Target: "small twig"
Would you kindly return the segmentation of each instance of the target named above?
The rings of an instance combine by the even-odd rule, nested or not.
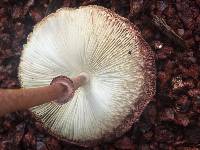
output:
[[[186,45],[184,41],[180,36],[176,34],[174,30],[168,25],[167,25],[166,21],[162,18],[157,16],[158,15],[152,15],[152,21],[153,25],[154,25],[159,28],[160,31],[164,34],[177,45],[181,47],[182,48],[187,49]]]

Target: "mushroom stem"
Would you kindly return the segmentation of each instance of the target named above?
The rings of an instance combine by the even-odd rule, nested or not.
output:
[[[87,82],[88,82],[89,79],[88,74],[84,73],[81,73],[80,75],[72,79],[74,86],[75,90],[82,86]]]
[[[20,110],[28,109],[28,108],[46,103],[47,102],[54,101],[54,100],[58,103],[63,103],[67,102],[73,97],[75,90],[79,88],[81,86],[86,82],[87,78],[85,75],[82,74],[74,78],[70,79],[66,77],[62,76],[57,77],[52,80],[51,85],[42,87],[34,88],[22,89],[24,88],[18,89],[0,89],[0,116],[4,115],[4,114]]]

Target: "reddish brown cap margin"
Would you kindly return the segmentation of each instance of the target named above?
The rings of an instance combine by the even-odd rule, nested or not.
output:
[[[54,133],[49,129],[44,127],[44,126],[40,119],[36,117],[32,112],[32,114],[37,121],[41,122],[41,123],[46,130],[52,135],[63,141],[64,141],[68,142],[72,144],[76,144],[80,146],[87,147],[93,146],[104,142],[108,142],[121,136],[131,128],[134,122],[138,121],[138,120],[143,111],[147,105],[152,99],[155,94],[156,88],[156,77],[155,58],[154,54],[152,51],[150,47],[142,37],[140,32],[139,32],[137,27],[134,25],[127,19],[118,15],[110,10],[103,7],[92,5],[94,6],[84,6],[79,8],[88,7],[97,9],[101,11],[104,11],[109,14],[113,17],[113,19],[124,22],[133,34],[136,39],[138,43],[138,50],[139,50],[144,61],[144,66],[143,71],[144,69],[144,75],[145,83],[143,87],[143,94],[141,94],[140,98],[139,96],[137,101],[132,108],[133,108],[129,115],[125,118],[123,122],[116,128],[114,132],[106,134],[100,139],[96,140],[84,141],[85,142],[79,141],[72,141],[65,139],[56,133]],[[67,8],[60,8],[63,9],[69,9]]]

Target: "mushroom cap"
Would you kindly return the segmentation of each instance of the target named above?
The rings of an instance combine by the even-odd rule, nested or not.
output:
[[[105,8],[97,6],[85,6],[77,9],[67,8],[63,8],[52,14],[46,17],[34,27],[33,31],[29,36],[26,44],[22,53],[18,74],[22,87],[37,87],[49,85],[54,77],[62,75],[69,77],[74,77],[84,72],[88,74],[89,80],[85,85],[76,90],[72,100],[62,105],[52,102],[46,103],[29,109],[49,132],[63,140],[80,145],[89,146],[114,139],[126,132],[139,117],[142,112],[155,93],[155,68],[154,55],[147,43],[143,39],[137,28],[126,19]]]

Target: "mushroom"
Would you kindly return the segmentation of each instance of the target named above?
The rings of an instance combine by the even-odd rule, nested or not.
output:
[[[155,93],[155,68],[154,55],[147,43],[143,39],[137,28],[126,19],[105,8],[98,6],[85,6],[77,9],[69,8],[61,8],[56,12],[49,15],[34,27],[33,31],[29,36],[22,54],[18,73],[22,88],[41,88],[50,84],[52,79],[58,76],[57,80],[52,80],[58,83],[65,82],[64,86],[67,94],[59,100],[54,101],[46,100],[43,104],[29,108],[33,114],[51,134],[63,140],[83,146],[89,146],[114,139],[125,133],[139,117],[146,106],[152,98]],[[50,90],[49,94],[57,100],[58,96],[53,96],[54,91]],[[52,84],[57,86],[62,84]],[[64,81],[65,79],[69,79],[69,81]],[[55,93],[60,93],[55,90]]]

